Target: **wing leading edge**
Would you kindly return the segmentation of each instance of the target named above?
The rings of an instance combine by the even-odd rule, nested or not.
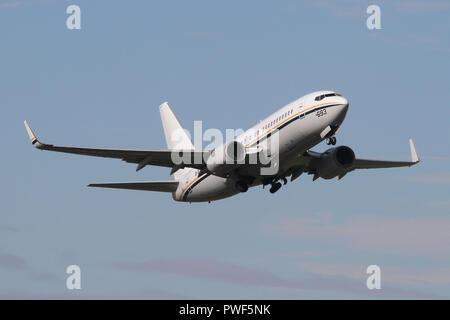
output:
[[[336,176],[340,179],[343,177],[349,172],[358,169],[371,169],[384,168],[407,167],[412,166],[420,162],[420,160],[416,150],[412,138],[409,141],[411,156],[411,161],[399,161],[383,160],[361,159],[356,158],[352,164],[348,168],[343,168],[341,173]],[[301,156],[296,175],[296,177],[303,172],[307,172],[309,174],[314,174],[314,181],[320,176],[319,172],[321,168],[321,161],[325,153],[315,152],[310,150]]]
[[[420,162],[420,160],[417,153],[412,139],[409,140],[411,156],[411,161],[395,161],[379,160],[361,159],[357,159],[356,158],[351,170],[358,169],[364,169],[385,168],[402,167],[407,166],[411,166],[416,164]]]
[[[139,182],[130,182],[108,183],[103,183],[89,184],[88,187],[92,187],[113,188],[122,189],[139,190],[148,191],[171,192],[175,192],[178,186],[179,182],[171,180],[172,181],[157,181],[143,182],[145,181]]]
[[[183,154],[182,160],[185,161],[180,164],[175,164],[172,160],[172,150],[147,150],[125,149],[115,149],[76,147],[66,146],[58,146],[50,144],[41,143],[37,138],[26,121],[24,123],[32,144],[38,149],[59,152],[91,156],[120,159],[129,163],[134,163],[138,164],[136,171],[140,170],[147,165],[153,165],[179,169],[181,168],[188,167],[202,169],[205,167],[204,159],[206,158],[205,151],[180,150]]]

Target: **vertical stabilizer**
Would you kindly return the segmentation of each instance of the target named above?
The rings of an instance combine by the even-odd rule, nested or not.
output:
[[[188,135],[184,130],[176,117],[172,111],[168,103],[165,102],[159,106],[161,118],[162,123],[166,140],[167,146],[169,150],[193,150],[195,149]],[[179,180],[184,173],[191,169],[178,169],[180,170],[175,170],[173,174],[176,180]]]
[[[193,150],[194,147],[189,137],[182,127],[172,111],[168,103],[165,102],[159,106],[162,123],[166,140],[167,146],[169,150]]]

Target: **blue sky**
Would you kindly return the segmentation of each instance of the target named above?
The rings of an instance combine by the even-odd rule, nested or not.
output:
[[[2,154],[0,194],[0,298],[253,298],[260,299],[363,298],[450,298],[450,169],[449,130],[450,106],[445,97],[449,93],[450,3],[446,1],[188,1],[60,1],[1,0],[0,5],[1,60],[0,87]],[[349,111],[338,136],[338,143],[351,146],[359,157],[409,159],[408,138],[413,137],[422,162],[413,168],[352,172],[340,181],[312,180],[305,175],[273,195],[258,187],[245,194],[210,204],[175,203],[167,194],[85,188],[92,182],[169,179],[167,168],[147,167],[136,174],[135,166],[115,160],[40,152],[30,146],[22,121],[27,119],[43,142],[80,146],[163,149],[165,144],[157,106],[167,100],[185,128],[192,130],[194,120],[203,120],[203,128],[247,128],[289,102],[309,92],[324,89],[337,90],[351,101]],[[82,271],[82,290],[74,292],[65,289],[66,266],[77,263]],[[373,263],[382,267],[382,290],[367,291],[365,268]],[[367,5],[376,3],[381,7],[382,30],[369,31],[366,27]],[[81,30],[66,29],[66,7],[71,4],[80,5],[82,14]],[[325,143],[314,150],[326,150]]]

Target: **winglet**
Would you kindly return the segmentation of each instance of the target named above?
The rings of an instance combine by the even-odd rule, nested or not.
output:
[[[24,121],[25,127],[26,129],[32,144],[33,145],[38,148],[41,145],[33,132],[28,124],[26,120]]]
[[[411,154],[411,158],[413,163],[418,163],[420,160],[418,156],[412,139],[409,139],[410,148]]]

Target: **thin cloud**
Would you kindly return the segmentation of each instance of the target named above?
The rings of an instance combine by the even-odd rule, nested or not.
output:
[[[6,226],[2,225],[4,226],[0,226],[0,232],[4,231],[7,232],[11,232],[13,233],[18,232],[18,229],[14,228],[15,227]]]
[[[22,6],[26,3],[22,1],[8,1],[10,2],[0,3],[0,8],[13,8],[17,7]]]
[[[49,283],[54,283],[63,281],[63,279],[62,279],[54,274],[54,273],[43,271],[37,271],[39,272],[35,272],[31,273],[30,278],[30,279],[38,282]]]
[[[450,200],[445,200],[441,201],[434,201],[428,202],[428,205],[431,207],[448,208],[450,208]]]
[[[0,253],[0,268],[13,269],[20,269],[26,266],[26,264],[25,260],[20,257],[16,255],[6,253],[2,253],[1,255]]]
[[[394,4],[397,10],[401,12],[415,14],[428,13],[432,11],[442,11],[450,9],[450,3],[447,1],[434,1],[430,0],[426,1],[412,0],[407,1],[399,1]]]
[[[324,277],[312,274],[301,278],[285,277],[280,277],[270,272],[260,270],[212,260],[203,259],[187,260],[156,260],[147,262],[131,263],[117,263],[113,265],[119,268],[127,271],[154,272],[171,274],[201,278],[240,285],[255,286],[261,286],[294,290],[326,290],[338,292],[344,292],[364,297],[371,298],[375,297],[382,298],[397,298],[402,297],[432,299],[438,297],[436,296],[399,288],[390,287],[386,287],[381,291],[370,291],[366,288],[365,281],[361,281],[341,276]]]
[[[369,249],[379,250],[387,252],[408,254],[413,255],[430,255],[447,258],[450,254],[450,246],[446,245],[450,242],[450,219],[442,218],[389,218],[378,216],[380,217],[360,217],[354,218],[348,221],[339,223],[327,221],[320,221],[316,219],[303,218],[289,219],[273,227],[272,231],[283,236],[291,236],[305,238],[319,239],[323,241],[341,241],[351,247],[365,250]]]
[[[441,12],[450,9],[450,4],[447,0],[441,1],[408,0],[396,1],[381,1],[377,3],[381,8],[382,12],[391,8],[398,12],[406,14],[426,14],[432,12]],[[316,6],[327,10],[336,16],[345,17],[360,17],[362,18],[366,16],[366,10],[368,6],[374,4],[372,0],[343,0],[339,1],[331,0],[311,0],[310,3]]]
[[[450,173],[435,173],[437,174],[432,174],[420,176],[417,176],[405,177],[406,180],[413,182],[425,183],[430,184],[449,184],[450,182]]]
[[[314,0],[309,2],[318,7],[326,10],[330,12],[334,15],[340,17],[346,17],[344,18],[353,17],[353,18],[360,17],[364,17],[366,13],[366,9],[368,4],[363,1],[359,0],[334,1],[332,0]]]
[[[450,157],[448,156],[426,156],[421,158],[424,160],[428,160],[445,161],[450,161]]]
[[[0,294],[0,300],[77,300],[81,299],[86,300],[189,300],[193,298],[163,291],[147,291],[139,293],[123,293],[99,295],[86,294],[83,292],[77,292],[75,291],[67,292],[46,293],[21,290],[14,291],[10,291]]]
[[[158,260],[154,261],[137,263],[117,263],[114,265],[122,269],[150,272],[154,272],[178,274],[188,276],[200,277],[234,283],[253,285],[280,286],[284,286],[288,285],[271,273],[238,266],[232,264],[222,263],[211,260]]]
[[[0,3],[0,9],[10,9],[25,6],[23,5],[37,4],[50,3],[54,3],[58,0],[32,0],[34,1],[28,0],[29,1],[21,0],[16,0],[12,1],[5,1]]]
[[[412,272],[399,267],[385,267],[380,265],[383,282],[386,282],[398,285],[415,285],[446,286],[450,285],[450,269],[446,268],[440,268],[419,272]],[[354,278],[365,279],[367,278],[366,269],[368,265],[356,264],[335,264],[313,263],[300,263],[299,266],[304,270],[323,276],[340,276]]]

